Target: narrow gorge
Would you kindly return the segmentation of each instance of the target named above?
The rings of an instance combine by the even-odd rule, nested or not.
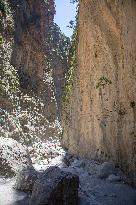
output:
[[[74,30],[71,38],[64,34],[54,20],[57,13],[58,0],[0,0],[0,116],[0,205],[101,205],[136,205],[136,87],[136,0],[67,0],[69,4],[76,8],[75,21],[71,20],[68,28]],[[64,1],[61,1],[63,14],[69,11],[63,11]]]

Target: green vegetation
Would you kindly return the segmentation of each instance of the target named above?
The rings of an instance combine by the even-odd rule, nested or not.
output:
[[[70,52],[69,59],[70,67],[66,76],[66,86],[64,100],[65,102],[69,101],[70,95],[73,85],[73,84],[75,77],[75,71],[77,67],[77,35],[78,37],[77,27],[75,27],[74,32],[72,38],[72,42]]]
[[[74,29],[75,25],[74,26],[75,22],[71,20],[69,23],[70,24],[66,27],[73,29]]]
[[[4,43],[3,34],[3,29],[4,31],[7,27],[8,29],[6,30],[10,30],[13,26],[12,16],[11,18],[12,14],[13,13],[11,13],[9,5],[7,0],[0,0],[0,46],[2,46],[3,41]]]
[[[38,137],[40,136],[44,136],[46,132],[47,127],[51,127],[53,125],[45,118],[45,114],[46,106],[41,98],[37,96],[31,91],[27,92],[27,94],[23,92],[20,88],[18,73],[14,67],[10,65],[10,60],[12,49],[12,42],[7,44],[3,41],[2,48],[2,62],[0,65],[0,77],[1,75],[0,84],[0,89],[1,97],[0,95],[1,100],[0,107],[0,134],[5,137],[11,137],[18,140],[23,143],[28,144],[30,143]],[[55,130],[55,126],[53,129]]]
[[[97,86],[96,84],[96,89],[103,87],[102,88],[104,89],[105,86],[108,85],[112,84],[112,81],[107,78],[108,77],[102,76],[98,81]]]
[[[3,1],[1,0],[0,1],[0,31],[1,33],[1,24],[2,16],[5,15],[5,5]],[[3,41],[2,34],[0,33],[0,47]]]
[[[55,56],[57,55],[60,59],[60,60],[64,61],[64,60],[68,61],[69,50],[70,44],[70,39],[67,37],[66,37],[64,33],[62,33],[59,27],[55,22],[51,28],[51,32],[50,32],[51,34],[50,39],[48,41],[50,45],[50,46],[49,50],[51,55],[52,55],[52,58],[49,59],[51,59]]]
[[[70,3],[78,3],[80,1],[78,0],[70,0]]]
[[[2,16],[3,17],[7,17],[5,16],[8,15],[10,12],[9,4],[7,0],[0,0],[0,20]]]
[[[3,0],[0,0],[0,11],[2,15],[5,15],[6,13],[6,8]]]
[[[3,41],[2,35],[0,33],[0,47],[2,45]]]
[[[34,137],[33,133],[38,134],[36,133],[42,132],[41,130],[45,129],[45,127],[40,129],[41,128],[37,126],[37,122],[46,121],[42,115],[43,105],[40,99],[34,97],[33,98],[31,94],[26,95],[22,93],[20,89],[19,80],[18,74],[16,70],[10,63],[11,56],[12,50],[12,40],[14,39],[9,39],[9,41],[8,41],[3,38],[2,38],[1,42],[0,58],[1,56],[0,67],[0,100],[1,98],[0,107],[0,132],[1,136],[11,137],[16,138],[21,140],[19,141],[26,143],[31,139]],[[9,22],[9,21],[13,23],[10,14],[6,17],[5,21]],[[5,26],[2,20],[1,25],[1,26],[5,28]],[[44,123],[42,122],[42,126]]]
[[[46,131],[46,128],[51,125],[49,121],[45,118],[44,111],[45,113],[46,106],[41,98],[35,95],[30,91],[30,92],[26,94],[24,93],[20,90],[19,79],[17,72],[9,63],[9,61],[6,61],[11,59],[6,59],[5,63],[3,67],[1,76],[0,85],[1,100],[4,102],[2,103],[1,101],[0,107],[0,133],[2,136],[11,137],[18,140],[23,143],[28,144],[34,140],[39,136],[43,136]]]
[[[68,72],[66,76],[66,85],[64,97],[64,102],[69,102],[69,100],[72,89],[75,77],[75,74],[77,66],[77,54],[78,38],[78,7],[77,7],[76,24],[77,25],[74,25],[73,33],[71,41],[71,45],[69,53],[69,64],[70,64]],[[73,26],[73,20],[72,22],[72,28]]]
[[[12,36],[9,40],[4,38],[4,32],[9,30],[6,31],[6,26],[10,26],[14,28],[12,16],[9,11],[5,17],[1,16],[2,21],[0,22],[3,33],[0,37],[1,43],[1,48],[0,55],[1,53],[0,70],[0,89],[1,97],[0,95],[1,100],[0,107],[0,133],[2,136],[11,137],[19,140],[23,143],[27,144],[31,142],[38,137],[42,136],[43,137],[47,131],[48,127],[54,133],[60,132],[59,126],[56,121],[53,123],[48,121],[45,117],[47,106],[40,97],[30,90],[29,92],[20,89],[20,86],[18,73],[14,67],[10,63],[11,56],[12,50],[12,45],[13,41]],[[58,56],[59,60],[68,61],[68,53],[69,49],[70,41],[65,35],[61,33],[59,27],[55,24],[51,29],[48,41],[47,42],[47,47],[50,52],[47,62],[47,66],[49,71],[49,76],[48,80],[52,77],[51,69],[55,60],[54,55]],[[47,69],[45,73],[47,74]]]

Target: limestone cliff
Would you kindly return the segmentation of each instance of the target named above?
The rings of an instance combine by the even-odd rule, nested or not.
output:
[[[64,126],[63,144],[70,152],[84,157],[103,160],[111,160],[129,174],[136,183],[136,0],[128,0],[124,1],[120,0],[102,0],[98,1],[88,0],[80,0],[79,6],[78,33],[78,48],[77,61],[78,65],[75,70],[73,87],[71,91],[71,96],[63,117],[64,119]]]
[[[11,62],[18,72],[21,87],[26,93],[30,90],[37,94],[41,96],[43,100],[46,105],[46,115],[49,120],[56,118],[58,111],[61,112],[61,99],[63,94],[63,90],[65,83],[65,73],[67,72],[68,66],[67,55],[70,42],[69,38],[62,34],[58,26],[55,24],[53,22],[55,10],[54,0],[48,1],[41,0],[39,1],[30,1],[22,0],[24,1],[17,0],[19,1],[10,0],[9,2],[13,12],[13,17],[15,28],[14,42],[12,55]],[[50,78],[52,75],[53,79]]]
[[[22,1],[18,0],[18,1],[11,0],[9,1],[13,11],[15,28],[14,43],[12,58],[12,63],[18,70],[21,84],[22,88],[29,88],[33,90],[39,89],[40,85],[43,80],[44,76],[45,64],[46,57],[45,46],[47,37],[53,22],[54,15],[55,11],[54,6],[54,1],[52,0],[48,2],[43,0],[37,1],[28,1],[24,0]]]
[[[52,25],[55,11],[54,4],[54,0],[46,2],[42,0],[34,1],[19,0],[17,1],[9,0],[13,12],[14,10],[13,14],[15,27],[14,44],[11,61],[12,65],[17,69],[19,75],[20,85],[27,93],[30,89],[39,95],[41,95],[46,105],[46,115],[49,120],[54,119],[56,114],[56,106],[52,99],[54,97],[53,88],[51,84],[48,81],[50,70],[49,71],[46,63],[48,46],[46,48],[46,43],[49,32]]]
[[[0,84],[1,94],[0,109],[2,117],[2,128],[4,125],[3,133],[6,133],[5,129],[14,121],[18,123],[17,129],[20,134],[25,132],[26,138],[29,132],[32,137],[35,135],[44,138],[55,135],[60,131],[60,128],[58,120],[61,105],[63,90],[65,83],[65,74],[68,68],[68,60],[67,58],[70,41],[64,34],[62,34],[58,26],[53,23],[55,11],[54,0],[47,1],[41,0],[33,1],[35,0],[2,0],[3,4],[6,10],[4,15],[0,13],[1,22],[1,27],[0,34],[2,34],[3,41],[0,48],[0,69],[1,79]],[[16,129],[16,125],[10,127],[7,132],[12,133]],[[32,133],[30,133],[30,129],[33,129]],[[11,119],[15,117],[15,120]],[[38,133],[36,133],[38,129]]]
[[[48,54],[47,55],[49,60],[50,66],[50,67],[52,70],[52,74],[55,90],[56,91],[54,91],[57,103],[58,113],[59,117],[61,116],[62,108],[63,95],[64,95],[66,79],[65,78],[67,71],[68,73],[69,65],[69,58],[68,60],[70,45],[70,39],[63,34],[60,29],[58,25],[54,23],[51,29],[49,37],[47,41],[49,44]]]

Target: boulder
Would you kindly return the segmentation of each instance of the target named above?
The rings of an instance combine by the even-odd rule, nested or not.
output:
[[[85,160],[80,160],[76,159],[71,163],[71,167],[74,168],[83,168],[84,170],[85,166]]]
[[[6,138],[0,137],[0,176],[5,177],[12,177],[16,175],[20,167],[24,167],[32,164],[31,161],[27,148],[25,147],[15,140],[10,138]]]
[[[89,172],[87,173],[92,175],[97,174],[99,165],[100,165],[100,163],[93,160],[81,159],[83,160],[81,160],[76,159],[72,162],[71,167],[76,168],[77,168],[85,169],[83,170]]]
[[[53,166],[52,166],[42,173],[42,174],[39,179],[37,179],[34,185],[32,193],[30,205],[42,205],[40,204],[49,205],[78,205],[78,193],[79,181],[79,177],[73,174],[66,172],[62,171],[59,167]]]
[[[110,162],[105,162],[101,164],[98,166],[98,173],[97,174],[99,178],[106,178],[110,175],[112,174],[116,174],[116,170],[112,163]]]
[[[48,165],[47,164],[47,168],[51,167],[52,166],[56,166],[60,168],[66,168],[67,166],[64,162],[63,157],[64,159],[64,157],[60,155],[61,156],[58,156],[52,159]]]
[[[67,166],[71,166],[71,165],[74,161],[78,159],[78,158],[67,152],[65,152],[65,155],[63,160],[64,162]]]
[[[108,175],[110,176],[106,179],[110,182],[114,182],[112,183],[116,182],[120,182],[121,181],[121,177],[114,174],[110,174],[112,175]]]
[[[38,177],[38,173],[32,166],[29,166],[25,167],[17,173],[16,179],[14,187],[16,190],[25,191],[32,191],[32,190],[34,183]]]

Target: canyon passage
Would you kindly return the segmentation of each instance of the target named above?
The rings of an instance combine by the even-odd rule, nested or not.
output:
[[[136,199],[136,74],[136,0],[102,0],[98,1],[90,0],[77,0],[68,2],[76,8],[75,21],[71,20],[67,28],[72,29],[73,35],[69,37],[61,31],[61,29],[54,20],[57,10],[58,1],[50,0],[0,0],[0,108],[0,205],[39,205],[43,204],[54,205],[93,205],[136,205]]]

